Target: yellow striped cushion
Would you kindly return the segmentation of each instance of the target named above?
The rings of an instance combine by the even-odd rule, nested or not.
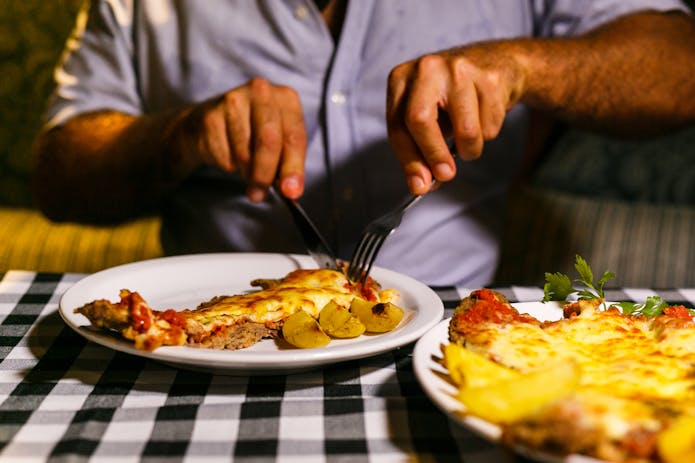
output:
[[[57,224],[48,221],[37,211],[28,209],[0,208],[0,272],[14,269],[50,272],[68,272],[89,273],[124,263],[162,256],[162,251],[159,239],[160,219],[153,217],[140,219],[126,224],[110,227],[87,226],[73,223]]]

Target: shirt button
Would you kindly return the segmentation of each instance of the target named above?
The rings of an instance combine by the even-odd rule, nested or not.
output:
[[[308,15],[309,11],[307,7],[303,5],[300,5],[295,8],[294,13],[295,18],[301,20],[305,19]]]
[[[331,94],[330,98],[331,102],[337,105],[341,105],[345,104],[346,100],[346,95],[341,92],[338,91]]]

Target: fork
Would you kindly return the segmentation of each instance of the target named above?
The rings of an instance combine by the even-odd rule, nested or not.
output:
[[[404,213],[421,199],[423,195],[409,195],[395,208],[374,220],[367,225],[357,246],[352,257],[346,273],[350,281],[358,283],[364,283],[371,270],[373,264],[381,247],[385,241],[395,230],[401,223]]]

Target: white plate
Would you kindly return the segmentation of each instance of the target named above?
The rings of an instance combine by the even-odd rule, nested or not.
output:
[[[406,311],[403,320],[392,332],[376,335],[365,335],[352,339],[331,341],[326,347],[313,349],[295,349],[272,340],[264,340],[249,348],[234,351],[218,350],[180,346],[167,346],[148,352],[135,349],[131,342],[119,338],[110,333],[90,327],[88,319],[82,315],[73,313],[74,309],[97,299],[118,300],[119,291],[124,288],[139,292],[154,309],[177,309],[192,308],[216,295],[229,295],[251,290],[250,281],[257,278],[280,278],[296,268],[317,268],[309,256],[299,255],[260,253],[224,253],[167,257],[128,264],[101,271],[82,279],[64,293],[60,301],[59,310],[61,316],[70,327],[89,340],[116,350],[185,368],[227,374],[285,374],[319,367],[326,364],[372,356],[399,347],[416,340],[443,318],[443,305],[436,293],[423,283],[393,271],[373,267],[372,276],[385,288],[395,288],[400,294],[399,305]]]
[[[450,318],[440,322],[416,343],[413,355],[413,368],[418,381],[423,389],[436,406],[456,422],[489,440],[497,442],[501,436],[501,430],[497,425],[473,416],[463,415],[464,407],[455,397],[457,391],[456,386],[449,381],[447,371],[438,361],[442,356],[441,346],[448,344],[448,331]],[[547,321],[562,319],[562,309],[559,303],[526,302],[512,304],[521,313],[527,313],[540,320]],[[514,450],[536,460],[552,463],[598,463],[603,461],[580,455],[558,456],[520,447]]]

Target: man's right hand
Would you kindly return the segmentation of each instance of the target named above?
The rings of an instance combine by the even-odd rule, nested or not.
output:
[[[258,202],[264,199],[270,186],[278,179],[281,193],[288,197],[296,199],[304,192],[304,165],[307,141],[301,104],[298,94],[292,88],[273,84],[264,79],[257,77],[239,87],[230,90],[222,95],[195,106],[181,122],[185,131],[194,137],[196,148],[203,163],[216,166],[227,172],[239,172],[247,183],[247,195],[250,200]]]

